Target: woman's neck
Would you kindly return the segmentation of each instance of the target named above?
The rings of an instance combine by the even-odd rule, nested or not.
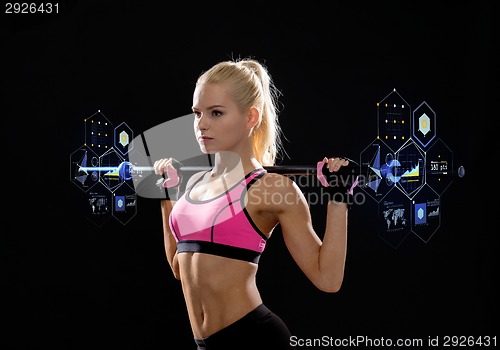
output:
[[[244,175],[251,171],[262,166],[256,159],[253,155],[247,156],[241,156],[240,154],[233,152],[216,152],[214,159],[214,165],[211,172],[212,176],[216,176],[231,172],[243,172]]]

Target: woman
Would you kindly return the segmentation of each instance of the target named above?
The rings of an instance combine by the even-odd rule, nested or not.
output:
[[[218,63],[199,77],[193,94],[194,130],[202,152],[214,155],[213,169],[193,175],[186,184],[184,194],[177,200],[163,200],[161,204],[166,254],[174,276],[181,281],[194,339],[199,349],[253,349],[263,345],[271,349],[290,349],[290,331],[280,317],[266,307],[255,283],[259,258],[278,223],[288,250],[300,268],[315,286],[324,292],[337,292],[342,284],[346,254],[348,208],[347,203],[328,201],[326,227],[322,241],[313,228],[308,204],[303,194],[294,181],[285,176],[266,172],[263,166],[274,165],[281,148],[277,105],[277,91],[265,66],[252,58]],[[155,174],[168,176],[164,187],[179,186],[173,158],[163,158],[154,163]],[[333,173],[349,163],[346,159],[324,157],[321,161]]]

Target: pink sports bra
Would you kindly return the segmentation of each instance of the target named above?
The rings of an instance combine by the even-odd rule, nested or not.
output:
[[[265,247],[267,238],[256,226],[245,207],[245,195],[248,189],[260,178],[266,173],[266,169],[260,168],[248,173],[245,178],[217,197],[204,201],[190,199],[190,191],[203,177],[193,184],[177,202],[174,206],[169,218],[169,225],[177,243],[178,253],[187,252],[196,252],[210,254],[257,263]]]

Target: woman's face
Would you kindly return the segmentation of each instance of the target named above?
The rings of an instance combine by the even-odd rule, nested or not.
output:
[[[251,127],[248,121],[247,115],[241,112],[238,106],[232,98],[227,88],[224,84],[201,84],[196,87],[193,97],[193,105],[192,109],[195,115],[194,122],[194,129],[197,140],[203,153],[210,154],[223,151],[231,151],[239,153],[247,150],[246,147],[251,147],[250,137],[251,133]]]

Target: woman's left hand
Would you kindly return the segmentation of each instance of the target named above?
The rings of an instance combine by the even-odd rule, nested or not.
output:
[[[323,163],[327,164],[328,170],[331,172],[337,172],[342,166],[346,166],[349,165],[349,160],[342,158],[339,157],[331,158],[324,157],[323,162]]]

